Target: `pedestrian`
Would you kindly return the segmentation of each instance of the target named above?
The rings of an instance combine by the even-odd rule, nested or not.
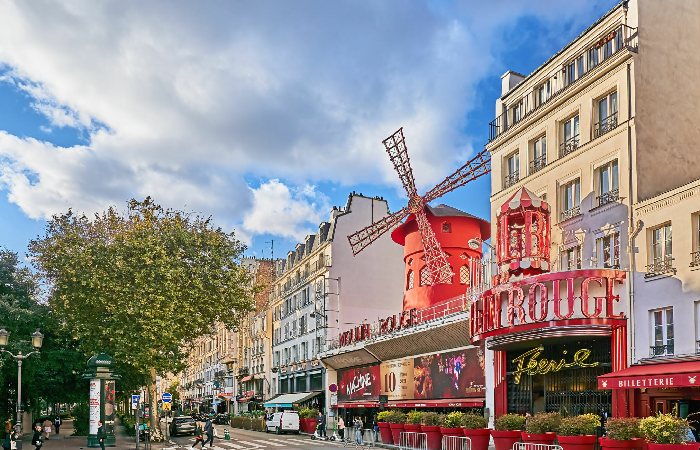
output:
[[[2,437],[2,446],[3,450],[11,450],[12,434],[12,427],[11,422],[7,421],[5,424],[4,429],[4,433]]]
[[[105,444],[106,432],[102,421],[98,421],[97,439],[100,446],[101,450],[105,450]]]
[[[338,423],[338,430],[340,437],[341,441],[344,440],[344,434],[345,424],[342,416],[339,416]]]
[[[318,423],[319,437],[324,436],[322,437],[326,437],[326,426],[325,417],[322,412],[319,411],[319,413],[317,419]]]
[[[203,447],[203,442],[202,429],[199,422],[196,422],[194,434],[195,438],[195,442],[191,445],[193,449],[197,444],[202,444],[202,449]]]
[[[34,430],[34,432],[32,438],[32,443],[35,447],[35,450],[40,450],[43,444],[42,429],[40,424],[36,424]]]
[[[205,433],[207,437],[205,441],[202,444],[202,449],[208,442],[210,447],[210,449],[213,445],[214,437],[214,427],[211,418],[207,418],[204,428]]]
[[[377,443],[379,440],[379,428],[377,420],[377,416],[374,416],[373,421],[373,426],[372,426],[374,437],[374,443]]]
[[[51,420],[47,417],[43,422],[42,424],[45,435],[45,439],[48,440],[51,433],[53,424],[52,424]]]
[[[62,423],[62,420],[59,415],[56,415],[55,419],[54,420],[54,426],[56,435],[60,434],[59,433],[60,427]]]
[[[363,429],[363,423],[360,417],[356,416],[354,423],[356,444],[362,445],[363,443],[362,431]]]

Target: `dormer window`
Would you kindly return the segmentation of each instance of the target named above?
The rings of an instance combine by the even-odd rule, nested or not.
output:
[[[445,233],[451,233],[451,223],[449,222],[443,222],[442,225],[442,232]]]

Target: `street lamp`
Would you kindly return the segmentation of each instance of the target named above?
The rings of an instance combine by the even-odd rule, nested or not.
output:
[[[21,407],[22,375],[22,367],[23,361],[33,354],[38,353],[41,347],[42,347],[44,335],[38,330],[31,334],[31,343],[35,350],[25,355],[24,356],[20,350],[16,355],[5,349],[8,344],[10,332],[4,329],[0,329],[0,353],[4,353],[8,354],[17,361],[18,369],[17,408],[17,423],[18,424],[20,436],[22,432],[22,411]]]

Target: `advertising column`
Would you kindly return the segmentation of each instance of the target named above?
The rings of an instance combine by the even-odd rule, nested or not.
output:
[[[89,402],[89,435],[96,438],[98,430],[98,423],[101,419],[101,388],[102,380],[96,378],[90,379]]]
[[[115,380],[120,377],[112,372],[113,359],[103,352],[90,358],[87,364],[88,368],[87,372],[83,374],[83,378],[89,380],[89,432],[87,446],[92,448],[100,447],[97,436],[100,421],[102,421],[105,435],[105,446],[112,447],[116,445],[114,433],[115,405]]]

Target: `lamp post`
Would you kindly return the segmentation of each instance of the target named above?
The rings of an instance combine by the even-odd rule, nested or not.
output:
[[[20,350],[16,355],[5,349],[8,344],[10,332],[4,329],[0,329],[0,353],[8,354],[17,361],[18,366],[17,409],[17,423],[18,424],[20,436],[22,432],[22,409],[21,404],[22,382],[22,369],[23,361],[39,351],[42,346],[44,335],[38,330],[31,334],[31,343],[35,350],[25,355]]]

